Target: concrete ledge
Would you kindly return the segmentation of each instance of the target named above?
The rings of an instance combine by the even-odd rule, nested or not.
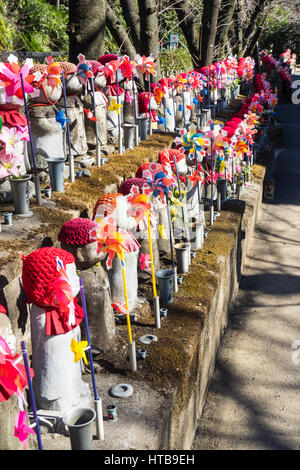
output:
[[[151,312],[146,313],[133,328],[133,336],[139,348],[138,339],[143,334],[156,334],[159,340],[147,347],[147,359],[138,362],[138,370],[134,374],[129,370],[126,326],[118,328],[118,343],[115,355],[102,356],[94,361],[99,367],[96,377],[97,388],[102,399],[104,417],[106,406],[113,403],[117,405],[118,421],[114,423],[104,419],[105,441],[94,440],[94,450],[185,450],[191,448],[193,442],[198,421],[201,416],[210,380],[212,376],[217,352],[227,320],[228,311],[237,294],[240,277],[247,253],[247,247],[250,241],[261,205],[265,169],[260,168],[260,177],[255,179],[249,188],[244,189],[242,200],[236,201],[228,201],[224,206],[205,242],[203,249],[198,251],[182,284],[159,330],[155,329]],[[60,434],[48,434],[43,437],[44,448],[49,449],[70,449],[69,438]],[[118,399],[110,397],[110,388],[119,383],[129,383],[134,389],[133,395],[125,399]],[[85,380],[91,385],[91,375],[85,375]]]

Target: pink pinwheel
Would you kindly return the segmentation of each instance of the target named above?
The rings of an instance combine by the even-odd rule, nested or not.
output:
[[[28,134],[24,131],[20,131],[15,127],[10,128],[3,126],[0,133],[0,142],[5,145],[5,150],[6,154],[17,156],[21,155],[23,151],[24,145],[22,141],[26,140]],[[25,139],[24,138],[25,135]]]
[[[20,174],[19,168],[23,160],[23,156],[21,155],[6,154],[5,150],[3,148],[0,152],[0,178],[4,178],[10,176],[18,177]]]
[[[151,264],[151,259],[150,254],[144,254],[142,252],[139,259],[141,270],[148,269],[149,269],[149,265]]]
[[[15,423],[14,437],[17,437],[23,445],[25,450],[27,445],[28,437],[29,434],[35,434],[35,432],[31,427],[27,425],[27,416],[25,411],[20,410],[19,413],[16,418]]]
[[[135,58],[136,66],[137,71],[142,74],[146,74],[145,75],[147,79],[151,73],[154,77],[158,74],[155,70],[156,65],[154,61],[154,56],[150,55],[149,57],[137,55]]]
[[[6,308],[2,305],[0,303],[0,313],[6,314],[7,312]]]
[[[129,92],[126,92],[126,102],[127,102],[131,105],[134,98],[133,97]]]
[[[21,79],[21,75],[22,73],[25,93],[37,95],[37,91],[32,85],[32,83],[35,79],[35,75],[29,73],[31,66],[31,62],[27,60],[21,69],[17,62],[6,63],[0,62],[0,85],[5,88],[6,102],[9,103],[13,102],[15,104],[24,105],[24,100]]]

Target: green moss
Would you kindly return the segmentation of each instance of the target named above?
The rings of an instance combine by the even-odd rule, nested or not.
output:
[[[65,193],[53,193],[52,198],[59,207],[65,210],[78,210],[81,212],[87,209],[91,211],[99,197],[103,195],[105,187],[109,185],[115,184],[119,187],[121,179],[127,179],[135,176],[138,167],[143,163],[149,161],[157,161],[157,155],[165,146],[170,147],[174,139],[174,134],[170,133],[155,133],[146,141],[142,141],[138,147],[126,150],[123,154],[113,154],[108,156],[110,162],[100,167],[90,167],[91,177],[87,178],[78,178],[72,183],[65,182]]]

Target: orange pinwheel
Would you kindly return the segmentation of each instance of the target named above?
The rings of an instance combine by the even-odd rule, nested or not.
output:
[[[193,186],[197,186],[196,185],[198,181],[202,183],[203,179],[203,177],[199,176],[199,174],[197,170],[192,174],[194,175],[189,175],[187,178],[191,181],[193,182]]]

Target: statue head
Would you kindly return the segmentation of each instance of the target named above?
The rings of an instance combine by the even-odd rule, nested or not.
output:
[[[97,228],[97,224],[93,221],[87,218],[82,218],[78,217],[67,221],[61,228],[58,238],[61,244],[61,248],[73,254],[78,269],[87,269],[103,259],[106,256],[101,252],[97,254],[97,241],[95,237],[95,232]]]

